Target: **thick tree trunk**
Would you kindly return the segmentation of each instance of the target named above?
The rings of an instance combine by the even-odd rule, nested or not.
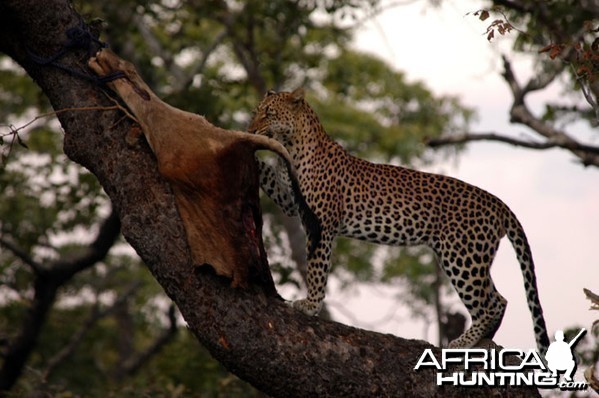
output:
[[[488,389],[436,388],[435,373],[430,370],[415,372],[413,368],[424,349],[430,347],[428,343],[369,332],[303,315],[285,305],[274,296],[263,293],[261,286],[253,285],[246,289],[232,288],[230,279],[217,276],[206,267],[194,268],[185,233],[171,189],[158,172],[155,159],[146,144],[136,148],[128,147],[124,139],[132,124],[117,111],[70,111],[59,114],[59,118],[65,132],[64,151],[73,160],[83,165],[95,174],[108,194],[121,219],[122,233],[142,258],[154,276],[177,305],[198,340],[208,348],[214,357],[235,374],[272,396],[290,397],[339,396],[347,397],[402,396],[475,396],[491,393]],[[81,19],[67,0],[8,0],[0,3],[0,49],[16,60],[39,85],[50,100],[55,110],[74,107],[106,106],[113,105],[96,85],[51,66],[41,66],[31,61],[26,50],[47,57],[57,52],[66,39],[65,32],[68,28],[80,25]],[[60,61],[64,65],[87,73],[87,51],[67,53]],[[497,390],[499,396],[529,396],[537,391]],[[214,233],[219,234],[219,225],[214,225]]]

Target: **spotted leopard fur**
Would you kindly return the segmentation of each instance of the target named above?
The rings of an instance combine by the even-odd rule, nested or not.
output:
[[[300,189],[322,225],[321,237],[308,257],[307,298],[293,302],[293,306],[309,315],[317,314],[321,308],[330,267],[332,240],[339,235],[387,245],[425,245],[431,248],[471,316],[472,324],[466,332],[450,343],[450,347],[472,347],[484,338],[492,338],[500,325],[508,302],[496,289],[490,276],[490,268],[502,237],[507,235],[515,249],[521,268],[529,308],[532,314],[537,345],[544,353],[549,343],[538,294],[531,250],[521,225],[511,210],[500,200],[486,191],[453,178],[390,165],[376,164],[352,156],[338,144],[328,137],[317,116],[304,98],[303,90],[299,89],[293,92],[268,93],[258,107],[248,131],[276,139],[288,150],[298,174]],[[261,187],[288,215],[297,214],[297,206],[290,191],[287,174],[281,172],[281,167],[261,162]],[[314,239],[308,227],[308,243]]]

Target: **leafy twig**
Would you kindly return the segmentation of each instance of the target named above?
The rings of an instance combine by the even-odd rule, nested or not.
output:
[[[491,15],[491,11],[496,12],[500,14],[502,18],[497,18],[493,20],[486,30],[487,40],[490,41],[495,37],[496,30],[502,36],[509,33],[513,30],[515,30],[521,34],[526,35],[526,33],[520,29],[516,27],[510,22],[508,18],[502,10],[495,8],[490,11],[485,9],[467,13],[466,15],[470,15],[477,16],[479,20],[484,21],[488,19]]]
[[[596,118],[594,125],[596,126],[599,125],[599,104],[592,94],[589,86],[589,82],[585,79],[585,75],[579,74],[575,67],[571,64],[572,69],[575,77],[579,84],[582,92],[585,99],[589,104],[593,110]]]
[[[116,104],[112,106],[101,106],[79,107],[66,108],[38,115],[26,123],[17,128],[13,124],[3,126],[8,128],[10,132],[6,133],[0,134],[0,146],[3,146],[5,137],[12,137],[8,145],[8,149],[1,154],[0,161],[0,165],[5,163],[8,156],[11,152],[15,142],[26,149],[28,148],[19,133],[23,130],[39,120],[45,118],[58,115],[69,111],[97,111],[120,110],[124,112],[127,117],[136,122],[137,120],[125,107],[121,105],[115,100],[109,96],[109,98]]]

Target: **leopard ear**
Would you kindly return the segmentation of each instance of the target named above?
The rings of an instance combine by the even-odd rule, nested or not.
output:
[[[290,94],[291,96],[292,101],[296,103],[301,101],[304,100],[305,94],[304,88],[300,87],[296,89]]]
[[[276,91],[275,91],[271,89],[269,90],[265,93],[264,98],[266,98],[272,95],[276,94]]]

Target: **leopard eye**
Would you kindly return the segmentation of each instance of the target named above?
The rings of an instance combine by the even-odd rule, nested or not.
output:
[[[276,115],[276,111],[274,110],[268,106],[264,109],[265,114],[270,117],[274,117]]]

